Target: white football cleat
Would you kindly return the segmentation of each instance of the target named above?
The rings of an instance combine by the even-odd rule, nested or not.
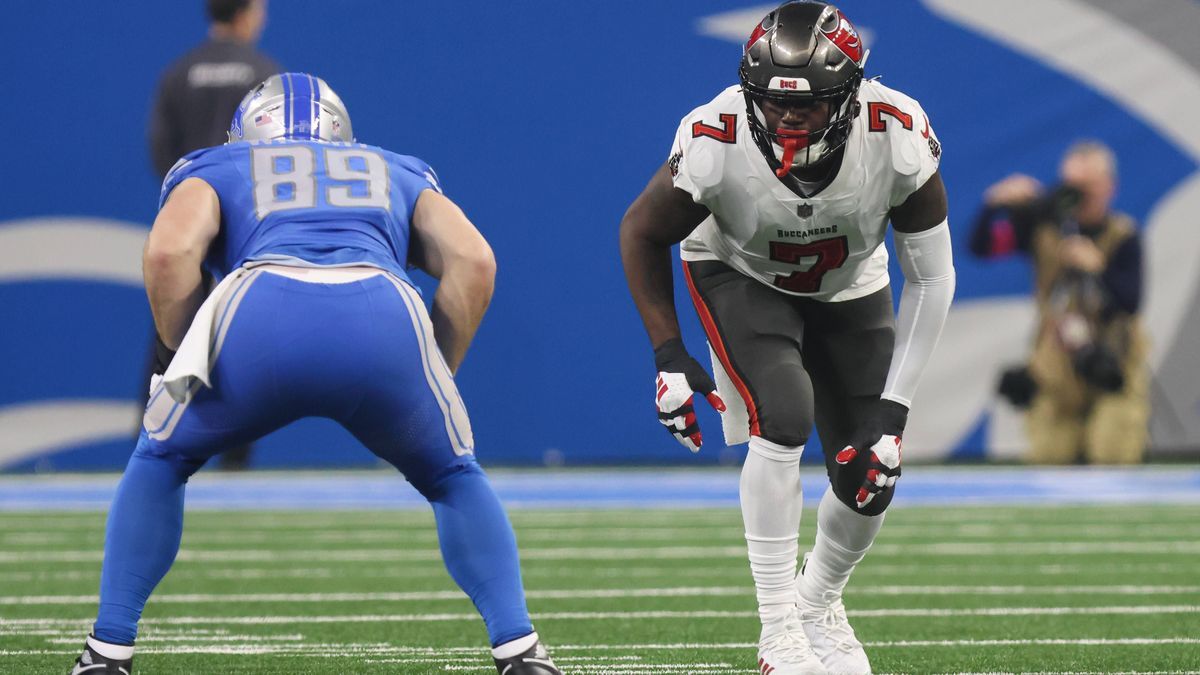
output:
[[[762,675],[822,675],[827,672],[807,639],[797,613],[793,611],[777,630],[769,630],[765,628],[759,642],[757,667]]]
[[[857,638],[847,619],[845,608],[841,598],[830,592],[826,597],[827,601],[825,605],[814,605],[798,599],[799,617],[806,637],[828,673],[840,675],[869,675],[872,671],[862,644]]]

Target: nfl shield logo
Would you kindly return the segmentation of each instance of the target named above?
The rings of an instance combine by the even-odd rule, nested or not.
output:
[[[797,215],[802,218],[807,218],[811,216],[813,212],[813,208],[811,204],[808,203],[804,203],[797,206]]]

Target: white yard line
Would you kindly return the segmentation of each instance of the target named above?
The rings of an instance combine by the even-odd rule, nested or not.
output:
[[[1083,638],[1009,639],[971,640],[928,640],[867,642],[866,646],[878,648],[897,647],[901,648],[914,647],[977,647],[1000,646],[1129,646],[1174,645],[1185,645],[1200,644],[1200,638],[1182,638],[1131,638],[1097,639]]]
[[[661,663],[655,664],[645,663],[638,659],[632,659],[638,662],[620,662],[627,660],[620,657],[589,657],[569,658],[555,654],[554,661],[561,667],[568,668],[569,672],[598,672],[602,673],[633,672],[727,673],[732,672],[757,673],[757,670],[736,666],[730,663]],[[445,665],[447,670],[468,671],[472,670],[491,671],[493,667],[479,659],[459,659],[457,663],[449,663],[450,659],[433,657],[405,658],[365,658],[363,662],[375,664],[400,664],[413,665],[422,664]]]
[[[138,652],[143,653],[145,643],[224,643],[228,644],[274,642],[286,643],[293,645],[304,640],[305,636],[301,634],[279,635],[246,635],[233,634],[211,635],[153,635],[139,634],[137,638]],[[80,642],[77,635],[48,638],[46,642],[52,644],[76,645]]]
[[[980,522],[952,524],[939,523],[921,524],[886,524],[882,530],[883,536],[902,540],[932,538],[944,540],[964,537],[991,539],[999,537],[1006,539],[1025,539],[1037,537],[1076,538],[1084,537],[1111,538],[1130,538],[1163,537],[1177,539],[1200,539],[1200,524],[1149,525],[1142,523],[1110,524],[1079,524],[1071,522],[1037,523],[1002,523]]]
[[[708,673],[758,673],[756,669],[735,667],[722,664],[640,664],[638,671],[621,667],[614,669],[611,665],[599,663],[570,668],[572,672],[598,673],[619,672]],[[492,665],[462,665],[446,663],[445,659],[378,659],[366,658],[364,662],[379,664],[444,664],[438,670],[442,672],[495,672]],[[174,650],[168,651],[148,649],[139,653],[172,654],[193,654],[197,653],[254,655],[291,654],[290,652],[279,652],[250,649],[231,649],[197,651],[193,650]],[[1019,671],[1024,675],[1143,675],[1148,671]],[[0,650],[0,656],[60,656],[77,654],[79,650]],[[1200,675],[1200,670],[1175,670],[1171,671],[1152,671],[1158,675]],[[956,675],[1004,675],[995,671],[956,671]],[[326,657],[353,656],[344,654],[320,652],[313,655]]]
[[[986,556],[1007,555],[1092,555],[1096,554],[1191,555],[1200,553],[1200,541],[1109,541],[1105,542],[993,542],[906,544],[875,544],[872,549],[874,555]],[[255,549],[220,550],[185,550],[179,552],[178,561],[219,562],[315,561],[363,562],[436,561],[442,559],[438,550],[351,549],[335,550],[277,550]],[[526,547],[520,552],[523,560],[616,560],[712,558],[741,557],[745,555],[744,545],[727,546],[605,547],[564,547],[548,548]],[[0,551],[0,563],[17,564],[44,562],[97,562],[102,559],[103,551]]]
[[[1144,595],[1167,594],[1191,594],[1200,593],[1200,586],[1187,586],[1087,585],[1042,586],[1036,585],[996,585],[982,586],[960,585],[925,586],[860,586],[847,589],[847,594],[852,595],[885,596],[926,595],[1008,595],[1012,594],[1065,595],[1083,594],[1094,595]]]
[[[1027,585],[959,586],[860,586],[847,590],[850,595],[882,596],[933,595],[1010,595],[1025,594],[1048,595],[1121,595],[1200,594],[1200,586],[1147,586],[1125,585],[1031,586]],[[167,604],[242,603],[289,603],[391,602],[465,601],[467,597],[459,590],[390,592],[261,593],[207,593],[154,595],[153,602]],[[532,590],[525,592],[528,599],[553,600],[752,596],[754,588],[747,586],[703,586],[654,588]],[[0,605],[54,605],[95,604],[98,600],[97,595],[46,595],[42,596],[0,596]]]
[[[567,667],[570,673],[641,673],[645,672],[666,673],[758,673],[758,669],[751,669],[744,666],[739,667],[728,663],[718,663],[714,664],[702,663],[695,664],[685,663],[649,664],[644,663],[630,664],[616,664],[603,660],[574,663],[566,662],[556,656],[554,660],[561,667]],[[441,665],[436,671],[465,672],[495,672],[494,666],[475,660],[463,664],[447,663],[447,659],[429,658],[415,659],[393,658],[365,658],[363,662],[372,664]]]
[[[1017,568],[1012,565],[971,564],[967,569],[961,564],[887,564],[869,557],[856,573],[856,579],[886,578],[889,583],[895,578],[913,575],[921,576],[988,575],[994,577],[1017,576],[1021,579],[1102,574],[1108,576],[1185,572],[1192,574],[1196,565],[1189,559],[1174,563],[1106,563],[1102,567],[1080,564],[1043,564]],[[366,567],[350,572],[342,567],[223,567],[186,565],[170,571],[170,579],[225,579],[234,580],[294,578],[305,579],[386,579],[449,578],[442,566],[386,566]],[[593,578],[614,578],[727,579],[732,574],[742,578],[745,562],[735,558],[711,561],[703,567],[681,567],[669,564],[658,566],[631,566],[617,565],[587,568],[586,575]],[[98,582],[100,573],[98,565],[81,569],[0,572],[0,582],[49,581],[81,581]],[[522,570],[526,578],[573,578],[582,574],[579,569],[535,564]],[[858,592],[854,585],[847,591],[852,594]]]
[[[873,545],[871,550],[873,555],[954,555],[977,556],[1014,555],[1079,555],[1102,554],[1140,554],[1157,556],[1167,554],[1200,554],[1200,541],[1167,540],[1163,541],[1138,541],[1036,542],[954,542],[902,544],[881,543]]]
[[[198,511],[189,513],[188,532],[233,531],[272,528],[311,531],[326,530],[341,531],[363,527],[386,528],[398,532],[432,529],[433,519],[412,511],[383,509],[375,511],[347,511],[281,512],[273,514],[238,512],[235,519],[224,518],[222,511]],[[590,528],[607,523],[619,528],[635,521],[640,526],[659,526],[679,529],[738,528],[741,524],[735,508],[689,509],[650,508],[641,510],[613,509],[554,510],[550,511],[510,509],[510,517],[517,528],[548,527],[567,529]],[[910,511],[901,508],[894,516],[895,528],[926,528],[935,530],[942,525],[979,526],[1013,524],[1018,527],[1066,527],[1062,519],[1042,518],[1031,508],[1002,509],[966,505],[952,509],[923,508],[919,522],[901,522]],[[1159,509],[1152,506],[1129,511],[1107,507],[1071,511],[1070,525],[1082,527],[1105,527],[1136,526],[1167,527],[1176,523],[1185,527],[1196,526],[1192,514],[1175,509]],[[35,530],[104,528],[104,510],[93,511],[49,513],[42,516],[26,513],[18,515],[0,513],[0,525],[11,531],[22,529]]]
[[[445,591],[391,592],[278,593],[218,594],[165,594],[153,596],[153,602],[171,604],[211,603],[360,602],[395,602],[466,601],[467,597],[461,590]],[[525,592],[528,599],[587,599],[653,597],[712,597],[753,595],[753,587],[689,587],[633,589],[545,590],[532,590]],[[96,595],[54,596],[0,596],[0,605],[49,605],[94,604],[98,599]]]
[[[310,643],[299,641],[286,645],[259,645],[238,643],[239,638],[251,642],[273,639],[260,636],[232,636],[225,636],[231,643],[223,645],[175,645],[139,648],[139,653],[196,653],[196,649],[208,649],[215,653],[315,653],[352,656],[363,654],[399,657],[407,656],[414,660],[430,657],[460,660],[473,657],[486,658],[486,645],[431,647],[396,646],[379,643],[368,644]],[[867,648],[987,647],[1034,646],[1159,646],[1200,644],[1200,638],[1120,638],[1116,639],[1062,638],[1030,639],[893,641],[865,642]],[[624,651],[636,654],[611,657],[589,656],[560,658],[565,663],[587,660],[614,662],[639,660],[636,652],[685,650],[691,651],[738,650],[756,648],[756,643],[737,642],[733,643],[660,643],[638,644],[566,644],[553,646],[556,653],[600,651]],[[0,655],[43,655],[76,653],[77,649],[49,650],[0,650]]]
[[[885,577],[889,582],[898,577],[902,578],[908,575],[922,575],[947,576],[968,574],[973,577],[980,575],[1001,576],[1018,576],[1025,579],[1042,575],[1048,576],[1077,575],[1094,575],[1098,573],[1108,576],[1119,576],[1129,574],[1141,574],[1187,572],[1189,576],[1194,575],[1195,561],[1181,558],[1177,563],[1106,563],[1102,565],[1090,564],[1036,564],[1027,566],[1015,566],[1011,564],[984,564],[972,563],[968,565],[958,564],[891,564],[869,556],[855,572],[857,580],[874,576]]]
[[[998,536],[1015,538],[1078,537],[1118,538],[1124,540],[1168,537],[1177,540],[1200,539],[1200,526],[1151,526],[1132,524],[1127,526],[1029,525],[972,524],[968,525],[892,526],[884,530],[886,538],[907,541],[931,538],[943,539],[954,538],[994,539]],[[281,543],[288,542],[312,544],[389,544],[410,546],[414,544],[437,544],[437,533],[431,526],[405,533],[394,528],[366,529],[345,526],[338,529],[323,530],[293,529],[282,530],[244,529],[185,531],[184,546]],[[564,543],[632,541],[669,542],[679,540],[735,540],[741,534],[737,527],[584,527],[567,528],[522,528],[517,532],[522,542]],[[0,535],[0,544],[11,547],[21,546],[34,547],[68,543],[79,546],[80,533],[71,531],[41,531],[11,532]],[[94,544],[102,545],[98,532]]]
[[[972,640],[886,641],[868,641],[864,643],[866,647],[892,648],[944,646],[951,647],[1065,645],[1097,646],[1180,645],[1200,644],[1200,638],[1177,637],[1173,638],[1117,638],[1111,639],[1069,638],[1020,639]],[[624,650],[632,652],[664,650],[718,650],[755,648],[758,644],[750,642],[731,642],[727,643],[650,643],[628,644],[568,644],[554,645],[554,650],[565,652],[597,650]],[[408,648],[430,652],[445,652],[447,647]],[[457,653],[471,651],[474,647],[450,647],[450,651]]]
[[[1161,605],[1156,606],[1050,607],[1012,607],[949,609],[902,608],[847,611],[850,617],[952,617],[975,616],[998,617],[1060,615],[1123,615],[1200,614],[1200,605]],[[253,625],[355,623],[378,623],[479,621],[475,612],[360,615],[325,615],[203,616],[160,617],[144,621],[148,626],[203,625]],[[758,616],[756,611],[699,610],[695,611],[649,610],[650,611],[544,612],[535,613],[534,618],[540,620],[571,620],[706,619],[750,618]],[[86,626],[91,619],[33,618],[8,619],[0,618],[0,628],[75,626]]]
[[[862,610],[848,610],[848,616],[865,617],[938,617],[983,616],[1006,617],[1017,616],[1062,615],[1142,615],[1165,614],[1200,614],[1200,605],[1166,605],[1164,606],[1110,606],[1088,607],[1008,607],[953,609],[905,608]]]
[[[365,567],[351,572],[341,567],[218,567],[181,565],[178,569],[172,569],[169,576],[171,580],[198,579],[247,580],[256,579],[403,579],[407,580],[428,578],[449,579],[447,572],[441,565],[409,566],[403,567],[385,566]],[[657,567],[629,566],[588,567],[584,573],[577,569],[543,565],[522,568],[525,579],[576,578],[583,574],[590,578],[645,579],[668,578],[672,580],[725,578],[735,573],[740,579],[746,564],[731,558],[724,568],[712,562],[702,568],[683,568],[667,565]],[[0,572],[0,582],[47,581],[85,581],[99,583],[100,567],[93,565],[85,569]]]

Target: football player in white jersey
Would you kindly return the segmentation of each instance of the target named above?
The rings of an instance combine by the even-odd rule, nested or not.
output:
[[[657,369],[656,400],[661,422],[683,445],[696,452],[702,441],[692,402],[697,391],[721,412],[727,444],[750,442],[739,489],[746,537],[762,625],[757,664],[762,673],[871,672],[867,656],[847,621],[841,595],[851,573],[873,543],[900,472],[900,444],[917,381],[937,341],[953,296],[954,280],[945,189],[938,170],[941,148],[923,110],[914,100],[862,75],[867,54],[855,28],[836,7],[818,2],[787,2],[765,17],[746,42],[739,83],[683,118],[669,157],[625,215],[621,225],[621,249],[629,286],[652,342]],[[824,446],[830,485],[818,506],[816,542],[796,575],[801,502],[798,462],[814,424]],[[687,283],[708,339],[716,381],[684,348],[674,306],[670,248],[679,241]],[[904,281],[898,312],[893,314],[884,236],[890,221]]]

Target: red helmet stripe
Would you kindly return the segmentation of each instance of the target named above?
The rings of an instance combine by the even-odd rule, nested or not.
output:
[[[752,45],[760,39],[768,30],[763,26],[763,22],[760,22],[755,28],[745,46],[745,51],[749,51]]]
[[[833,31],[822,30],[822,34],[837,46],[840,51],[857,64],[861,66],[864,52],[863,45],[858,32],[854,26],[841,11],[837,10],[838,25]]]

